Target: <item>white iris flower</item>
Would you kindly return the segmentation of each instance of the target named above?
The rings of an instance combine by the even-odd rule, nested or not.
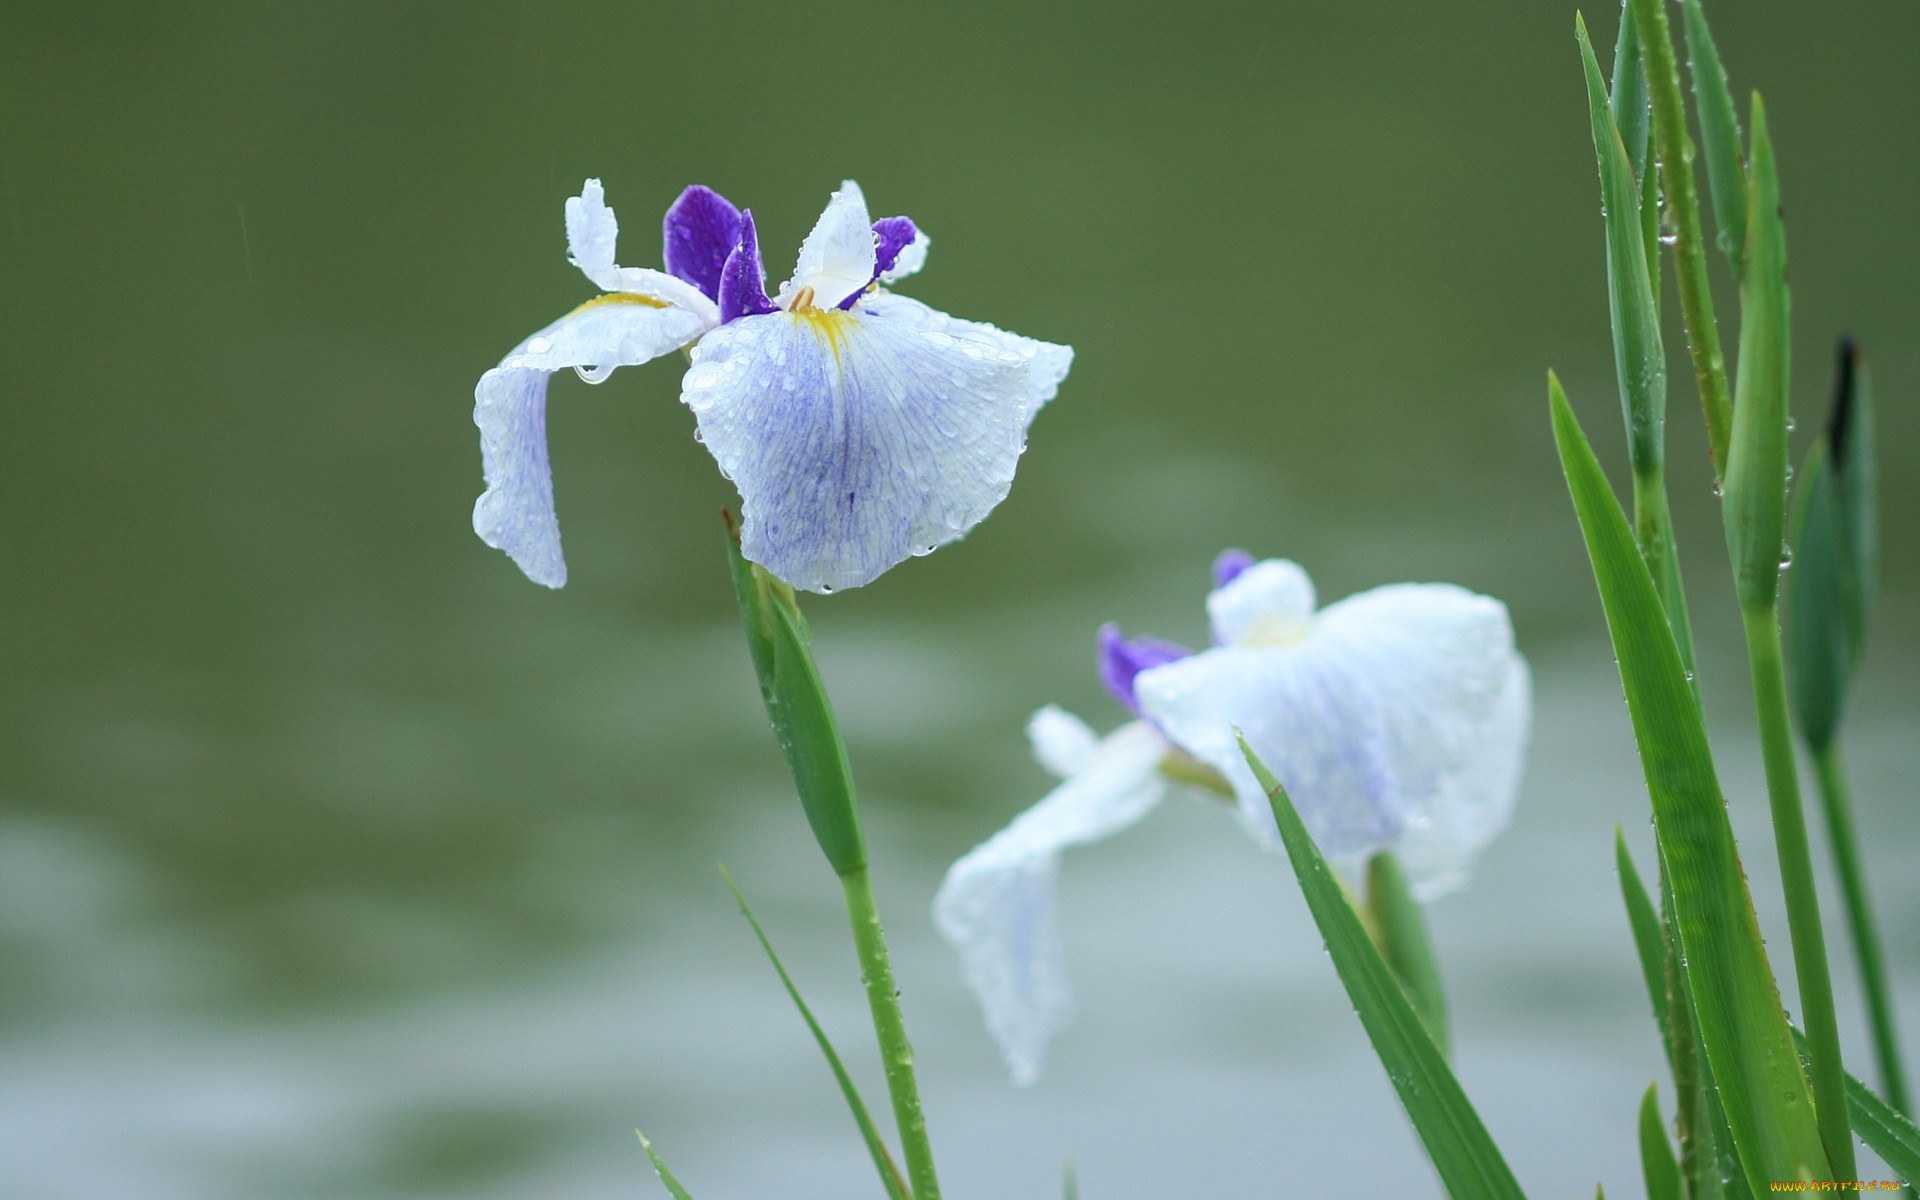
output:
[[[871,221],[859,186],[843,182],[800,250],[797,269],[775,298],[768,297],[752,217],[707,188],[688,188],[665,218],[665,272],[615,264],[616,220],[596,179],[565,205],[571,259],[604,293],[529,338],[481,378],[474,395],[487,489],[475,505],[474,528],[484,542],[505,551],[534,581],[556,588],[567,578],[554,508],[545,429],[547,379],[568,367],[593,384],[616,370],[690,346],[681,398],[695,413],[699,436],[741,492],[743,554],[795,587],[824,592],[865,584],[911,554],[925,554],[971,530],[1008,493],[1029,424],[1069,371],[1072,350],[949,316],[886,289],[924,264],[929,240],[904,216]]]
[[[1100,673],[1112,692],[1141,717],[1101,739],[1080,719],[1052,706],[1035,713],[1028,730],[1037,760],[1064,782],[950,869],[935,900],[935,923],[960,954],[963,972],[1018,1084],[1037,1079],[1048,1040],[1070,1019],[1072,1003],[1053,909],[1058,857],[1064,848],[1104,838],[1137,823],[1173,791],[1205,795],[1193,780],[1233,793],[1243,825],[1264,847],[1280,848],[1269,802],[1240,754],[1236,728],[1282,782],[1326,856],[1352,870],[1378,851],[1394,852],[1423,902],[1462,887],[1473,860],[1507,822],[1515,801],[1531,714],[1530,683],[1504,604],[1448,584],[1401,584],[1377,588],[1317,610],[1309,576],[1289,560],[1254,562],[1234,551],[1222,557],[1207,605],[1215,646],[1193,654],[1161,641],[1124,641],[1111,626],[1102,633]]]

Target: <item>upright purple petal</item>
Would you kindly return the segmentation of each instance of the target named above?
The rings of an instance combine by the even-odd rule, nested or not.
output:
[[[886,218],[873,222],[872,228],[876,238],[876,263],[871,282],[879,280],[885,273],[893,269],[901,254],[919,235],[917,228],[910,218],[899,216]],[[837,304],[843,310],[849,309],[867,292],[863,287]]]
[[[778,310],[767,296],[765,271],[757,243],[757,236],[751,213],[748,209],[739,215],[737,244],[727,256],[719,276],[717,295],[722,325],[744,316],[769,314]]]
[[[707,187],[696,185],[687,188],[665,214],[663,222],[664,242],[663,263],[670,274],[696,286],[711,299],[718,300],[724,266],[730,254],[739,241],[742,217],[740,211],[722,196]]]
[[[1098,667],[1101,681],[1118,702],[1137,715],[1140,711],[1135,694],[1134,680],[1142,671],[1187,657],[1193,652],[1176,644],[1149,637],[1126,640],[1116,624],[1108,623],[1099,630]]]
[[[1255,563],[1255,558],[1249,552],[1239,549],[1228,549],[1218,556],[1213,565],[1214,585],[1216,589],[1224,587]]]

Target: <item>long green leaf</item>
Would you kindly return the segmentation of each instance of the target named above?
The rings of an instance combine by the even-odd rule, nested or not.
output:
[[[1657,313],[1654,305],[1642,228],[1639,223],[1640,203],[1632,159],[1618,131],[1604,81],[1582,17],[1576,16],[1576,31],[1587,84],[1591,130],[1598,162],[1606,237],[1608,283],[1616,365],[1633,469],[1637,476],[1658,472],[1663,467],[1666,390],[1665,358]]]
[[[1550,399],[1555,437],[1601,595],[1653,806],[1656,832],[1673,890],[1674,912],[1700,1034],[1750,1186],[1763,1195],[1770,1180],[1831,1179],[1812,1103],[1780,1002],[1736,849],[1701,719],[1657,595],[1626,520],[1556,378],[1549,376]]]
[[[1648,1200],[1682,1200],[1681,1180],[1678,1166],[1659,1109],[1656,1085],[1650,1085],[1644,1096],[1639,1115],[1639,1138],[1644,1178]]]
[[[812,1014],[742,893],[723,865],[721,874],[793,1003],[807,1025],[831,1070],[862,1136],[887,1194],[895,1200],[911,1200],[909,1190],[851,1077],[824,1030]]]
[[[1745,1184],[1718,1096],[1705,1078],[1704,1054],[1691,1018],[1690,1002],[1683,997],[1678,1005],[1673,1004],[1675,986],[1684,989],[1684,978],[1669,970],[1668,933],[1633,862],[1621,832],[1616,829],[1616,856],[1623,896],[1644,981],[1676,1086],[1681,1153],[1679,1170],[1690,1183],[1693,1200],[1715,1200],[1730,1190],[1739,1192]]]
[[[1616,862],[1632,935],[1650,1002],[1670,1060],[1673,1056],[1670,1041],[1669,1000],[1664,977],[1662,939],[1659,919],[1626,845],[1623,832],[1616,827]]]
[[[675,1200],[692,1200],[691,1196],[673,1175],[643,1133],[635,1131],[657,1174],[661,1181]]]
[[[1518,1200],[1524,1194],[1395,975],[1366,932],[1333,871],[1325,861],[1281,785],[1242,739],[1242,754],[1269,797],[1279,831],[1309,907],[1357,1013],[1449,1195],[1456,1200]]]
[[[1849,1073],[1845,1078],[1846,1096],[1854,1130],[1866,1144],[1878,1154],[1892,1170],[1910,1184],[1920,1180],[1920,1127],[1890,1105],[1861,1081]],[[1796,1027],[1794,1034],[1797,1044],[1804,1049],[1805,1035]],[[1905,1194],[1912,1195],[1910,1186]]]
[[[1741,150],[1741,136],[1734,102],[1699,0],[1682,0],[1690,67],[1705,149],[1706,165],[1718,232],[1716,241],[1739,277],[1742,272],[1747,210],[1746,179]]]
[[[1391,853],[1382,851],[1369,859],[1367,871],[1367,904],[1377,926],[1382,953],[1406,989],[1411,1000],[1443,1054],[1448,1052],[1448,1027],[1446,1001],[1438,967],[1419,904],[1414,898],[1406,877]]]

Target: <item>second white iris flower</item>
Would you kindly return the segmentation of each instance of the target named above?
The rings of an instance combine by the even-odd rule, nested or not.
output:
[[[1353,867],[1380,850],[1395,853],[1420,900],[1429,900],[1462,886],[1472,861],[1508,820],[1515,799],[1531,715],[1530,680],[1503,603],[1448,584],[1400,584],[1373,589],[1317,610],[1312,582],[1297,564],[1230,553],[1221,556],[1207,607],[1215,646],[1197,653],[1153,639],[1125,640],[1112,625],[1102,631],[1100,668],[1110,692],[1141,718],[1100,739],[1084,722],[1052,705],[1037,712],[1028,726],[1036,759],[1064,782],[998,834],[952,865],[935,900],[935,923],[960,954],[963,970],[1017,1083],[1037,1079],[1046,1043],[1070,1017],[1072,1005],[1053,908],[1058,856],[1065,848],[1108,837],[1138,822],[1186,780],[1209,773],[1232,790],[1244,826],[1264,847],[1279,848],[1267,797],[1242,758],[1236,729],[1284,785],[1326,856]]]

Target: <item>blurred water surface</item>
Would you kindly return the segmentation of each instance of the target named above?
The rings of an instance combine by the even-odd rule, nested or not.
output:
[[[1012,497],[968,540],[810,609],[853,747],[937,1144],[952,1195],[1047,1195],[1071,1156],[1089,1195],[1431,1194],[1436,1188],[1334,979],[1283,865],[1250,848],[1219,812],[1176,808],[1066,865],[1062,903],[1083,1015],[1035,1090],[1009,1089],[925,909],[942,867],[1043,790],[1018,730],[1049,699],[1116,723],[1090,668],[1098,622],[1198,641],[1207,561],[1226,544],[1300,559],[1329,598],[1393,579],[1448,579],[1506,598],[1539,675],[1540,730],[1519,817],[1469,892],[1435,908],[1466,1082],[1532,1190],[1632,1189],[1632,1105],[1660,1066],[1619,915],[1608,838],[1621,821],[1646,858],[1645,803],[1588,576],[1546,433],[1542,371],[1557,366],[1603,451],[1620,461],[1592,158],[1567,6],[1512,1],[1474,6],[201,4],[12,3],[0,16],[0,330],[11,364],[0,490],[0,1195],[35,1200],[650,1195],[631,1128],[642,1124],[700,1196],[873,1194],[853,1130],[711,867],[727,861],[878,1099],[841,917],[765,732],[731,607],[716,512],[734,496],[692,436],[671,362],[553,386],[553,457],[573,581],[558,594],[531,585],[467,528],[480,476],[469,389],[508,347],[590,294],[564,256],[561,202],[596,175],[625,221],[624,261],[655,265],[657,214],[695,180],[754,207],[775,277],[837,181],[857,177],[878,213],[909,212],[937,241],[914,296],[1079,350],[1062,398],[1038,421]],[[1868,347],[1882,400],[1887,588],[1853,741],[1861,811],[1912,1046],[1920,1046],[1920,825],[1911,790],[1919,563],[1905,534],[1915,502],[1919,149],[1911,3],[1723,8],[1717,31],[1737,89],[1764,85],[1786,176],[1803,428],[1824,406],[1829,339],[1848,329]],[[1674,362],[1673,476],[1712,716],[1764,920],[1784,950],[1737,639],[1687,369]]]

